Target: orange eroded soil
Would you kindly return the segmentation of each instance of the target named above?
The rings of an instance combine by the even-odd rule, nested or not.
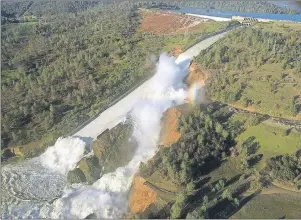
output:
[[[133,181],[132,192],[129,198],[129,208],[131,213],[134,214],[136,213],[145,211],[147,207],[156,201],[157,197],[157,193],[150,188],[148,186],[144,185],[145,179],[144,179],[138,175],[134,177]]]
[[[207,78],[207,74],[199,68],[197,63],[193,62],[189,67],[190,71],[186,79],[185,78],[185,82],[188,86],[192,86],[195,83],[200,83],[204,86],[205,85],[205,81]]]
[[[160,143],[164,145],[164,146],[168,146],[178,141],[181,135],[179,131],[178,130],[178,119],[180,118],[181,114],[181,112],[174,107],[170,108],[165,112],[165,113],[163,117],[161,133],[161,139]]]
[[[173,50],[172,48],[172,52],[171,50],[169,54],[172,56],[177,57],[182,53],[182,49],[178,48],[174,48]]]
[[[142,17],[142,22],[140,26],[140,29],[145,32],[160,34],[181,33],[185,33],[186,29],[188,31],[196,30],[201,24],[201,19],[198,18],[185,15],[178,14],[165,12],[159,12],[143,10],[141,11]]]
[[[188,114],[193,109],[192,105],[188,104],[183,104],[178,106],[170,108],[165,112],[162,121],[162,126],[161,130],[160,143],[165,146],[169,146],[174,143],[178,141],[181,135],[180,131],[178,131],[178,120],[182,114]],[[136,213],[145,211],[150,205],[156,201],[157,197],[157,193],[147,186],[143,184],[146,180],[139,176],[134,176],[133,183],[131,193],[129,197],[129,208],[132,215]],[[190,67],[190,72],[188,76],[187,82],[186,82],[189,86],[200,80],[204,82],[207,78],[207,74],[204,72],[199,70],[196,63],[192,63]]]

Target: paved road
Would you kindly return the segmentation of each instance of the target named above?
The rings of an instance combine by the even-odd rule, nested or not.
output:
[[[148,84],[152,82],[152,78],[145,82],[140,86],[118,102],[103,112],[96,118],[84,127],[74,134],[74,136],[86,137],[90,137],[94,139],[106,129],[111,129],[123,120],[124,120],[127,114],[134,106],[137,101],[142,98],[142,97],[147,91]],[[193,57],[197,55],[203,50],[209,47],[221,38],[224,37],[229,30],[210,37],[200,42],[179,55],[175,62],[180,65],[186,62],[190,62]]]

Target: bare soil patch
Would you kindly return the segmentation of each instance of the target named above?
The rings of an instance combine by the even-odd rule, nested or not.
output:
[[[156,201],[157,197],[157,193],[149,187],[145,185],[144,184],[146,180],[138,175],[134,177],[133,182],[131,193],[129,199],[129,207],[131,214],[135,214],[136,213],[145,211],[149,206],[150,205]]]
[[[188,75],[185,80],[185,83],[189,86],[191,86],[196,83],[202,83],[200,84],[205,85],[205,81],[207,78],[207,74],[198,67],[197,62],[196,64],[195,62],[191,64],[189,68],[190,70],[189,74]]]
[[[160,12],[144,10],[141,10],[142,18],[142,22],[140,26],[140,30],[147,32],[158,34],[184,33],[186,32],[184,31],[191,31],[196,30],[202,25],[201,23],[202,19],[195,17],[184,15],[166,12]]]
[[[178,130],[178,119],[180,118],[181,114],[181,112],[175,108],[174,107],[168,109],[163,117],[161,133],[161,141],[160,141],[164,146],[168,146],[178,141],[181,135],[179,131]]]

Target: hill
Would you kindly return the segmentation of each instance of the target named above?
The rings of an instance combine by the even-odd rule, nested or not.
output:
[[[86,4],[85,8],[67,3],[60,3],[51,6],[51,11],[40,10],[44,2],[35,3],[30,6],[24,3],[15,5],[19,18],[24,7],[30,12],[28,19],[19,19],[17,23],[6,23],[1,26],[3,35],[2,42],[2,80],[1,84],[2,98],[2,147],[15,146],[30,150],[30,154],[24,153],[29,157],[35,156],[48,146],[52,144],[59,136],[72,133],[76,128],[108,107],[115,100],[151,76],[155,65],[152,55],[158,55],[163,50],[172,53],[175,49],[181,50],[197,41],[201,37],[226,27],[228,23],[205,22],[185,16],[176,14],[170,15],[169,25],[175,25],[180,20],[184,21],[180,26],[181,31],[171,32],[166,35],[149,31],[147,24],[158,16],[166,16],[167,13],[139,10],[135,3],[122,2],[117,8],[113,3],[101,4]],[[45,10],[49,7],[50,2],[45,2]],[[31,152],[33,148],[38,149],[38,153]],[[60,7],[53,16],[56,7]],[[190,26],[197,23],[197,26]],[[183,31],[187,27],[187,32]]]
[[[300,218],[300,213],[296,212],[292,214],[293,207],[300,206],[301,193],[300,188],[300,150],[301,144],[300,127],[297,122],[293,120],[287,123],[270,116],[278,116],[296,120],[301,115],[299,111],[292,113],[289,108],[291,99],[295,100],[294,106],[298,106],[300,90],[299,83],[299,49],[300,43],[296,37],[299,33],[299,25],[287,23],[271,23],[269,24],[258,24],[253,27],[235,30],[211,48],[201,53],[194,61],[185,82],[191,85],[197,81],[206,79],[206,96],[214,102],[208,105],[195,105],[193,109],[182,114],[178,113],[183,106],[167,110],[162,120],[163,141],[159,151],[154,158],[141,166],[139,172],[145,179],[148,186],[157,193],[160,200],[155,201],[144,211],[136,213],[136,218],[256,218],[260,217],[279,218],[286,216],[293,218]],[[245,106],[241,105],[241,100],[246,96],[253,100],[251,105]],[[279,85],[276,92],[267,92],[271,85]],[[175,134],[173,138],[165,134],[166,130]],[[239,96],[233,95],[237,88],[241,89]],[[273,102],[280,105],[278,109],[272,106]],[[269,72],[270,81],[263,77]],[[274,50],[267,42],[274,42]],[[262,89],[258,91],[254,91],[255,86]],[[231,97],[238,97],[232,101]],[[177,129],[173,128],[177,122]],[[258,56],[261,62],[257,63]],[[286,56],[288,61],[283,61]],[[273,211],[276,207],[277,213]],[[289,196],[294,193],[294,197]]]
[[[301,34],[299,25],[287,23],[273,23],[271,24],[258,24],[251,28],[242,28],[231,33],[211,48],[201,53],[196,59],[201,68],[207,69],[211,73],[209,79],[206,84],[206,92],[208,97],[214,100],[230,104],[234,106],[265,114],[287,118],[301,118],[300,98],[301,90],[300,72],[301,74],[300,58],[301,42],[298,36]]]

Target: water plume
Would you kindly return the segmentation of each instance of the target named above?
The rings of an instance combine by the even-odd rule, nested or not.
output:
[[[85,187],[78,189],[69,189],[63,197],[55,202],[55,208],[53,213],[59,214],[51,217],[64,218],[78,217],[82,218],[94,212],[100,218],[120,218],[123,214],[127,212],[127,196],[132,180],[133,176],[137,171],[141,162],[145,162],[153,157],[157,150],[157,146],[160,132],[160,121],[164,112],[175,103],[182,103],[187,94],[183,87],[182,81],[188,71],[188,62],[185,66],[176,65],[174,57],[170,57],[166,54],[162,54],[157,65],[157,70],[155,75],[151,80],[147,89],[148,93],[155,93],[166,97],[163,99],[158,99],[147,96],[136,104],[134,108],[130,113],[133,120],[134,128],[133,137],[138,141],[138,147],[133,158],[127,166],[119,168],[114,172],[106,174],[91,186]],[[166,96],[166,93],[170,94]]]
[[[160,57],[156,69],[156,73],[153,78],[149,81],[144,98],[138,101],[130,113],[134,127],[133,136],[136,140],[138,144],[135,154],[131,161],[124,167],[119,167],[113,172],[105,174],[91,186],[83,185],[75,185],[64,190],[63,196],[56,200],[51,204],[46,205],[41,208],[41,204],[35,207],[35,218],[84,218],[92,213],[96,214],[98,218],[121,218],[127,211],[127,202],[128,192],[132,182],[132,178],[139,168],[140,162],[145,162],[153,157],[157,150],[160,131],[160,123],[163,113],[170,107],[176,104],[181,104],[188,95],[186,88],[182,81],[188,72],[188,67],[191,60],[181,56],[176,62],[175,57],[170,57],[164,52]],[[75,137],[59,138],[54,146],[49,148],[38,160],[46,167],[52,170],[65,174],[76,166],[77,162],[83,157],[85,148],[85,142],[79,138]],[[24,218],[29,217],[25,215]]]
[[[73,170],[78,162],[83,156],[85,151],[86,145],[86,144],[81,138],[77,137],[68,137],[64,138],[60,137],[61,138],[58,138],[54,146],[50,147],[39,157],[38,157],[36,161],[39,162],[46,167],[54,171],[55,171],[59,172],[63,174],[67,174],[69,170]]]

